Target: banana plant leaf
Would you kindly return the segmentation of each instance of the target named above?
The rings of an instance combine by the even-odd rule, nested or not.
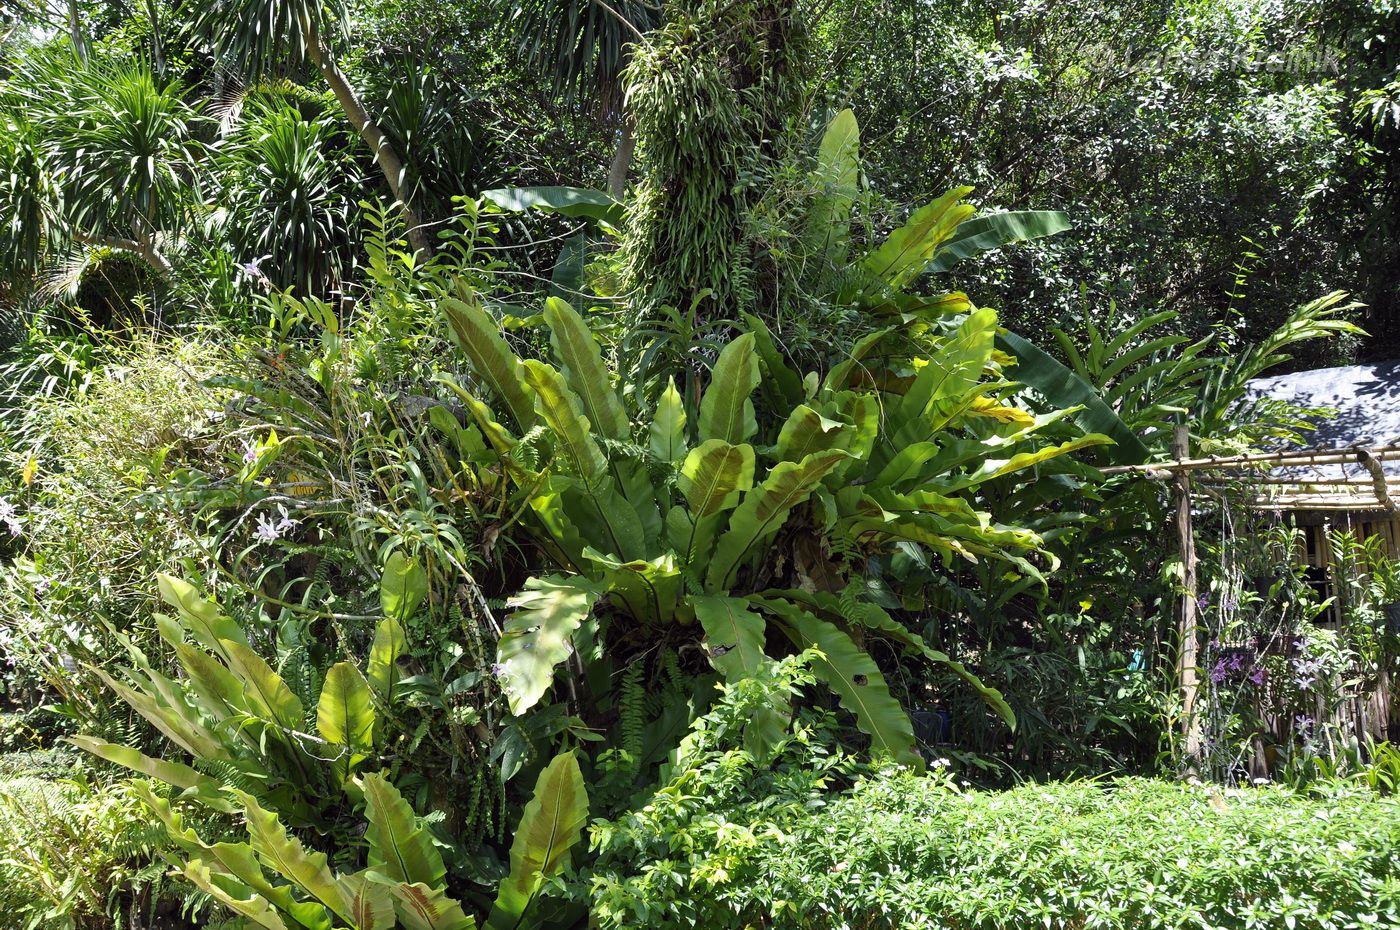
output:
[[[1067,215],[1059,211],[1013,211],[987,214],[962,222],[952,237],[938,249],[933,258],[924,268],[925,273],[946,272],[962,260],[1005,245],[1055,235],[1072,227]]]
[[[526,212],[532,210],[553,213],[573,218],[583,218],[601,221],[618,228],[625,221],[626,208],[606,193],[592,189],[566,186],[537,186],[533,187],[512,187],[482,191],[481,196],[508,212]]]
[[[1019,359],[1013,375],[1017,380],[1035,389],[1053,405],[1061,408],[1080,407],[1072,418],[1087,433],[1100,433],[1113,440],[1114,445],[1106,447],[1105,454],[1113,464],[1139,464],[1146,461],[1150,453],[1143,443],[1102,399],[1095,388],[1048,354],[1020,335],[1007,331],[996,336],[997,346]]]

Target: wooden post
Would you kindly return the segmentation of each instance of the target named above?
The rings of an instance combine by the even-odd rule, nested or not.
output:
[[[1173,490],[1176,507],[1175,522],[1182,565],[1182,595],[1179,614],[1177,680],[1182,700],[1182,733],[1188,770],[1195,772],[1200,761],[1201,749],[1201,728],[1197,710],[1199,691],[1199,631],[1197,595],[1197,561],[1192,524],[1189,470],[1176,468],[1173,480]],[[1185,424],[1174,428],[1173,455],[1178,461],[1190,458],[1189,429]]]

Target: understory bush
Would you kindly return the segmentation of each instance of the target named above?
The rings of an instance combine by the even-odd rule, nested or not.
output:
[[[122,784],[95,786],[81,779],[57,779],[43,769],[11,774],[0,764],[0,835],[6,839],[0,853],[0,908],[5,926],[19,929],[147,926],[147,919],[162,902],[164,863],[151,863],[151,852],[166,840],[164,826],[153,822],[132,788]]]
[[[103,684],[90,670],[122,652],[120,635],[146,645],[154,638],[152,576],[161,569],[186,571],[209,563],[208,538],[188,513],[170,506],[157,493],[170,471],[219,461],[232,444],[225,438],[221,406],[228,398],[204,380],[231,365],[229,352],[202,338],[151,336],[105,350],[102,363],[85,382],[53,396],[32,398],[21,417],[6,424],[7,458],[0,496],[10,517],[3,535],[6,560],[0,575],[0,657],[13,672],[5,684],[6,700],[16,706],[33,706],[57,695],[67,716],[110,735],[125,735],[101,699]]]
[[[758,765],[730,731],[770,684],[751,679],[697,725],[675,778],[622,819],[595,823],[593,841],[601,857],[591,877],[594,917],[603,928],[780,928],[794,930],[869,928],[1344,928],[1400,925],[1400,877],[1393,859],[1400,842],[1400,809],[1393,800],[1335,783],[1307,794],[1276,786],[1234,789],[1133,778],[1023,786],[1003,793],[970,790],[940,760],[927,775],[900,769],[868,770],[828,749],[820,716],[797,730],[774,766]]]

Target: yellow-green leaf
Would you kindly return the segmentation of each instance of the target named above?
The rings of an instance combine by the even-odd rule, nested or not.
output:
[[[324,853],[306,850],[299,840],[289,835],[276,814],[265,809],[249,794],[240,791],[235,793],[245,807],[246,823],[251,845],[261,861],[270,869],[315,898],[343,919],[349,919],[349,904],[342,888],[331,871]]]
[[[305,712],[302,704],[280,676],[258,655],[245,645],[229,640],[222,640],[221,644],[229,660],[229,670],[242,682],[244,698],[250,708],[263,719],[277,723],[289,730],[299,729],[305,721]]]
[[[534,392],[539,415],[550,427],[558,448],[571,472],[587,484],[595,483],[606,471],[607,460],[591,432],[591,423],[582,411],[580,401],[568,387],[559,372],[549,365],[532,359],[524,362],[524,377]]]
[[[710,439],[688,453],[677,476],[677,486],[684,496],[693,515],[703,517],[712,515],[733,507],[738,501],[739,493],[750,489],[753,485],[755,458],[753,447],[747,444],[732,445],[722,439]]]
[[[475,919],[464,912],[459,902],[447,896],[443,887],[430,887],[426,884],[394,881],[372,870],[366,872],[367,880],[384,888],[389,894],[394,908],[405,930],[476,930]]]
[[[394,689],[400,677],[397,662],[407,645],[405,632],[401,624],[391,616],[385,616],[377,625],[367,664],[368,680],[382,701],[387,704],[392,703]]]
[[[812,671],[836,692],[842,703],[855,716],[858,727],[872,738],[872,748],[888,753],[900,762],[921,768],[923,763],[915,749],[912,724],[903,709],[891,694],[882,673],[871,657],[854,644],[849,635],[833,624],[816,617],[797,605],[779,598],[754,596],[751,600],[780,619],[799,650],[816,646],[823,656],[813,662]]]
[[[911,630],[877,605],[865,602],[859,604],[858,616],[853,616],[842,607],[841,599],[831,593],[784,590],[767,593],[804,605],[810,610],[828,613],[884,634],[931,662],[943,665],[976,690],[991,709],[999,715],[1013,730],[1016,726],[1016,716],[999,690],[986,684],[971,670],[942,651],[931,648],[919,634]]]
[[[196,641],[214,653],[222,655],[220,640],[230,640],[246,646],[247,642],[244,632],[233,620],[223,615],[216,603],[202,596],[194,586],[183,580],[167,574],[159,574],[157,578],[157,586],[162,599],[174,608],[183,626],[192,634]]]
[[[117,681],[100,668],[93,671],[128,704],[177,746],[192,756],[213,759],[229,759],[229,753],[222,743],[202,724],[193,710],[187,706],[172,706],[148,693],[132,688]]]
[[[386,558],[380,581],[380,601],[384,616],[392,618],[400,623],[406,623],[413,615],[428,592],[428,577],[426,571],[417,559],[396,550]]]
[[[807,500],[822,478],[848,455],[837,449],[807,455],[800,463],[780,462],[770,472],[761,485],[749,491],[730,516],[728,529],[718,538],[706,575],[705,586],[707,593],[720,593],[728,589],[738,568],[755,548],[781,528],[793,508]]]
[[[601,357],[599,346],[581,317],[568,303],[556,297],[546,299],[544,319],[551,332],[551,344],[561,365],[563,377],[581,401],[583,411],[598,432],[608,438],[620,441],[630,439],[630,425]]]
[[[751,333],[744,333],[725,346],[712,370],[710,382],[701,400],[699,419],[699,436],[701,440],[720,439],[734,445],[745,442],[758,431],[751,395],[760,382],[759,360],[755,350],[755,336]]]
[[[217,796],[220,786],[218,782],[186,765],[171,761],[152,758],[131,747],[106,742],[87,735],[67,736],[67,741],[89,753],[138,773],[159,779],[178,788],[195,790],[206,794],[211,797]]]
[[[442,859],[426,829],[419,824],[411,807],[395,787],[380,774],[366,774],[360,780],[366,803],[366,816],[369,823],[365,836],[369,846],[368,866],[397,882],[420,883],[436,888],[443,882],[446,871]]]
[[[179,642],[175,647],[177,658],[184,669],[198,701],[209,715],[220,720],[253,713],[244,696],[242,686],[229,669],[214,657],[185,642]]]
[[[995,311],[984,307],[970,314],[950,339],[945,342],[922,369],[898,405],[892,420],[897,448],[920,441],[927,441],[945,426],[957,410],[973,401],[978,394],[977,386],[993,350],[997,320]]]
[[[988,459],[977,471],[952,485],[956,488],[968,487],[1010,474],[1085,448],[1113,443],[1108,437],[1100,434],[1090,434],[1052,446],[1048,446],[1032,451],[1017,454],[1008,459]]]
[[[706,634],[705,648],[711,664],[718,669],[728,682],[752,675],[760,669],[766,658],[763,650],[766,627],[764,618],[750,609],[746,599],[719,595],[693,596],[689,601]]]
[[[528,579],[524,590],[506,602],[511,611],[498,644],[499,676],[512,713],[519,716],[537,703],[551,685],[555,667],[570,655],[572,634],[588,615],[598,595],[586,579],[556,575]]]
[[[228,874],[213,871],[203,860],[193,859],[186,863],[181,874],[194,885],[207,893],[214,900],[265,930],[287,930],[286,925],[268,900]]]
[[[651,455],[659,461],[671,463],[680,460],[686,453],[685,431],[686,415],[683,401],[672,378],[658,400],[656,411],[649,429],[649,444]]]
[[[819,146],[817,164],[810,178],[816,189],[809,210],[805,237],[813,253],[833,267],[838,267],[843,263],[849,238],[850,211],[859,186],[859,127],[853,111],[849,108],[839,111],[826,128]]]
[[[973,189],[969,187],[954,188],[943,196],[915,211],[904,225],[892,232],[883,244],[866,258],[865,267],[874,276],[894,288],[900,288],[921,272],[936,250],[953,236],[959,224],[975,214],[975,208],[960,201]]]
[[[588,816],[588,800],[581,772],[573,751],[557,755],[540,774],[532,798],[525,808],[515,833],[510,853],[511,871],[501,885],[486,925],[486,930],[514,930],[546,880],[559,872],[572,848],[579,839]]]
[[[321,737],[340,749],[331,751],[340,753],[332,762],[340,780],[346,778],[371,749],[375,719],[369,685],[357,667],[348,662],[340,662],[328,669],[317,706],[317,728]]]
[[[346,897],[350,923],[358,930],[391,930],[395,925],[395,912],[393,898],[385,884],[370,880],[368,869],[350,875],[340,877],[339,881]]]
[[[852,425],[826,418],[806,404],[799,404],[792,412],[780,430],[776,445],[778,461],[799,462],[809,454],[830,449],[846,449],[856,433]]]
[[[598,552],[590,547],[584,550],[584,556],[600,570],[609,597],[624,608],[643,624],[663,624],[673,622],[682,587],[682,578],[673,554],[667,552],[653,559],[623,562]]]
[[[481,307],[474,295],[465,301],[450,297],[443,299],[440,305],[447,319],[452,337],[465,354],[474,374],[503,401],[522,430],[530,429],[537,420],[527,387],[520,377],[520,360],[506,345],[496,324]]]

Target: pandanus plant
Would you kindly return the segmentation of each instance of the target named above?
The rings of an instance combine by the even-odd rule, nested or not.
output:
[[[989,309],[970,310],[941,334],[914,341],[894,327],[870,335],[824,377],[792,371],[758,321],[722,349],[703,390],[686,397],[670,382],[636,428],[584,318],[561,299],[548,299],[543,314],[557,366],[513,354],[479,301],[466,292],[442,300],[442,310],[477,382],[469,389],[446,378],[471,413],[486,466],[508,475],[556,572],[531,578],[512,600],[498,649],[498,672],[514,715],[539,705],[582,638],[593,644],[630,634],[655,635],[693,627],[716,671],[729,681],[756,673],[777,648],[821,649],[813,670],[836,694],[877,749],[914,766],[920,762],[911,724],[862,642],[878,637],[909,655],[946,666],[980,692],[994,710],[1013,723],[1002,696],[882,607],[852,594],[850,582],[869,560],[903,547],[944,558],[1002,560],[1010,570],[1036,576],[1040,539],[1029,531],[997,523],[975,505],[980,486],[1107,439],[1094,433],[1056,445],[1044,445],[1038,433],[1067,412],[1035,416],[1006,402],[1017,386],[1001,377],[1006,357],[995,351],[996,315]],[[753,722],[750,745],[765,748],[780,734],[784,707]],[[760,424],[753,396],[758,389],[775,415]],[[489,398],[514,421],[514,430],[496,420]],[[923,344],[928,354],[913,357],[906,348]]]

